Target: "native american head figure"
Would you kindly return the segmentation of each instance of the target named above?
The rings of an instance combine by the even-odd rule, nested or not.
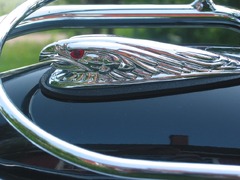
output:
[[[133,84],[160,81],[169,81],[190,78],[194,78],[206,76],[215,76],[225,74],[240,73],[240,62],[234,59],[203,50],[147,40],[127,38],[110,35],[84,35],[82,36],[76,36],[69,39],[63,40],[50,44],[41,51],[40,56],[40,61],[49,60],[56,61],[52,64],[56,69],[50,79],[50,83],[64,84],[64,86],[71,87],[91,86],[100,85],[114,85]]]

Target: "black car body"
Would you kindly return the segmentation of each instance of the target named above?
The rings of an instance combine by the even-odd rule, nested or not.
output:
[[[26,130],[23,124],[19,124],[16,117],[9,113],[5,105],[1,105],[2,116],[0,120],[0,179],[115,179],[123,177],[128,178],[179,179],[220,179],[240,179],[240,168],[239,117],[240,97],[239,74],[222,75],[214,77],[205,77],[198,79],[191,79],[184,81],[159,83],[157,86],[149,84],[140,85],[134,93],[127,89],[135,89],[133,84],[123,90],[116,87],[103,88],[98,91],[100,98],[92,97],[76,99],[63,94],[55,95],[56,92],[48,93],[49,89],[45,89],[41,79],[47,71],[51,70],[50,62],[44,62],[39,64],[1,73],[2,85],[12,102],[31,122],[53,135],[65,141],[90,151],[99,153],[99,158],[103,154],[109,157],[120,157],[119,164],[125,166],[121,159],[140,159],[149,162],[166,162],[170,169],[163,167],[154,169],[148,168],[142,170],[119,167],[115,164],[110,166],[86,158],[78,159],[68,152],[57,149],[54,144],[49,144],[48,140],[41,139],[30,129]],[[239,30],[239,15],[230,16],[218,11],[199,14],[191,9],[181,15],[181,9],[174,15],[175,7],[171,10],[168,6],[159,7],[161,11],[164,7],[168,12],[156,14],[157,9],[141,6],[118,7],[101,8],[84,6],[77,15],[78,7],[63,8],[47,7],[29,16],[23,13],[20,19],[13,23],[11,31],[4,36],[2,41],[35,31],[59,27],[118,27],[125,26],[154,27],[178,25],[190,26],[224,26]],[[221,47],[202,45],[195,48],[216,52],[228,57],[240,60],[239,47]],[[83,93],[90,96],[91,89],[86,89]],[[195,1],[190,7],[194,7],[202,1]],[[31,7],[43,6],[40,0],[36,6]],[[115,94],[111,96],[112,91],[120,93]],[[180,169],[173,167],[176,163]],[[104,92],[111,93],[107,96]],[[4,119],[7,118],[11,125]],[[209,171],[206,170],[209,165]],[[130,9],[133,13],[129,13]]]

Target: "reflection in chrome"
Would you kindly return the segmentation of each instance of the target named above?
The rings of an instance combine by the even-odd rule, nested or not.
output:
[[[83,35],[64,40],[51,44],[44,48],[40,54],[40,61],[60,60],[54,63],[55,70],[49,79],[49,84],[58,87],[77,87],[103,85],[120,85],[142,83],[177,80],[181,79],[196,78],[206,76],[214,76],[218,75],[240,73],[240,62],[221,55],[212,53],[202,50],[163,43],[153,41],[120,37],[109,35]]]
[[[157,161],[138,160],[114,157],[93,152],[73,145],[51,135],[37,126],[29,119],[11,102],[4,89],[2,82],[0,80],[0,110],[2,114],[8,122],[31,142],[40,148],[61,159],[72,164],[95,172],[113,176],[116,177],[124,177],[128,179],[134,178],[151,179],[171,179],[180,178],[184,179],[198,177],[222,179],[220,178],[231,179],[235,179],[240,178],[240,166],[220,165],[211,164],[189,163],[177,163]],[[0,52],[2,51],[2,47],[7,39],[10,32],[25,18],[30,14],[46,4],[52,2],[52,0],[28,0],[13,11],[1,21],[0,25],[1,29],[0,34]]]
[[[76,5],[54,6],[48,6],[44,7],[25,18],[8,36],[9,39],[15,37],[28,33],[35,32],[41,30],[45,30],[57,28],[75,28],[94,27],[97,20],[97,26],[102,27],[121,27],[134,26],[138,27],[151,26],[188,26],[207,26],[219,26],[233,29],[240,32],[240,11],[235,9],[229,8],[219,5],[214,4],[211,0],[197,0],[190,4],[174,5],[96,5]]]

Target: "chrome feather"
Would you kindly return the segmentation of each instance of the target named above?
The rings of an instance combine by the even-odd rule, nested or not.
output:
[[[42,50],[40,54],[40,61],[55,60],[53,65],[56,69],[52,74],[49,80],[49,84],[60,87],[77,87],[103,85],[116,85],[135,84],[152,82],[169,81],[220,75],[225,74],[235,74],[240,72],[240,63],[238,60],[203,50],[147,40],[121,37],[110,35],[84,35],[82,36],[76,36],[69,39],[59,41],[49,45]]]

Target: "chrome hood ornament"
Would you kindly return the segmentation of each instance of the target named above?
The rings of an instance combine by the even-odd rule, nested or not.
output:
[[[60,159],[82,168],[98,173],[111,176],[115,178],[140,179],[185,178],[208,178],[239,179],[240,175],[240,169],[238,165],[234,165],[181,162],[173,162],[146,160],[122,158],[123,157],[115,157],[94,152],[74,145],[58,138],[52,135],[39,127],[13,104],[4,89],[3,82],[0,80],[0,110],[3,117],[17,130],[36,146]],[[21,20],[23,29],[14,33],[26,33],[25,29],[28,25],[30,33],[33,29],[37,29],[32,21],[24,25],[24,19],[39,8],[55,0],[28,0],[14,10],[0,22],[1,31],[0,32],[0,53],[1,55],[3,45],[7,39],[14,35],[13,30],[18,30],[22,25],[18,26]],[[219,75],[224,74],[221,78],[227,77],[226,74],[232,75],[236,73],[239,78],[238,62],[234,60],[214,54],[210,54],[210,59],[205,56],[206,51],[200,51],[200,56],[205,65],[207,61],[207,74],[214,72],[216,78]],[[233,25],[239,29],[239,11],[233,16],[233,11],[221,6],[213,6],[214,13],[207,14],[199,12],[193,14],[198,22],[199,18],[202,24],[208,22],[222,25],[229,25],[229,29]],[[69,58],[58,53],[55,45],[60,43],[56,43],[49,46],[42,51],[41,56],[41,60],[56,60],[55,66],[64,67],[63,69],[67,70],[67,66],[72,67],[81,67],[77,72],[84,67],[81,63],[73,61],[74,57],[84,56],[86,52],[83,49],[77,52],[72,49],[66,49],[67,43],[63,52],[69,53],[73,59]],[[54,19],[56,15],[55,11],[50,11],[47,6],[46,13],[49,17],[51,13],[55,14],[41,24],[48,28],[55,26],[67,27],[65,19]],[[200,58],[192,57],[192,51],[187,51],[188,53],[180,51],[180,57],[177,61],[183,62],[182,57],[185,59],[191,59],[198,62]],[[172,10],[180,12],[181,16],[189,17],[185,10],[187,9],[182,10],[182,6],[178,6]],[[201,9],[201,2],[206,2],[210,5],[213,5],[212,0],[196,0],[193,4],[199,3],[196,9]],[[187,62],[197,69],[204,69],[206,66]],[[173,82],[177,84],[179,82],[181,86],[186,81],[171,81],[160,81],[161,84]],[[39,26],[43,18],[42,14],[39,19],[34,19],[35,25]],[[191,3],[187,6],[188,12],[196,12]],[[66,17],[65,7],[60,11],[61,17]],[[71,12],[70,21],[75,20],[80,21]],[[153,83],[136,83],[133,87],[144,84],[149,86]],[[96,17],[91,14],[87,19],[88,21],[92,16],[95,21]],[[198,84],[200,78],[192,78],[197,80]],[[150,48],[147,44],[147,49],[155,50]],[[138,68],[142,66],[133,64]],[[87,72],[84,68],[81,72]],[[85,89],[85,86],[78,89]],[[186,25],[186,21],[181,20]],[[209,65],[209,60],[213,65]],[[134,21],[136,19],[129,17]],[[77,25],[75,23],[70,26]],[[194,20],[190,22],[195,22],[195,18]],[[59,71],[63,71],[61,68]],[[188,74],[194,73],[194,71]],[[71,70],[70,72],[75,72]]]
[[[52,73],[48,82],[50,86],[61,88],[76,88],[88,86],[104,86],[141,84],[146,83],[182,80],[204,77],[210,77],[223,75],[240,73],[240,62],[234,59],[218,54],[213,53],[203,50],[152,41],[149,40],[135,39],[110,35],[84,35],[74,37],[56,42],[49,45],[42,50],[40,54],[40,61],[50,60],[54,60],[53,66],[55,69]]]

